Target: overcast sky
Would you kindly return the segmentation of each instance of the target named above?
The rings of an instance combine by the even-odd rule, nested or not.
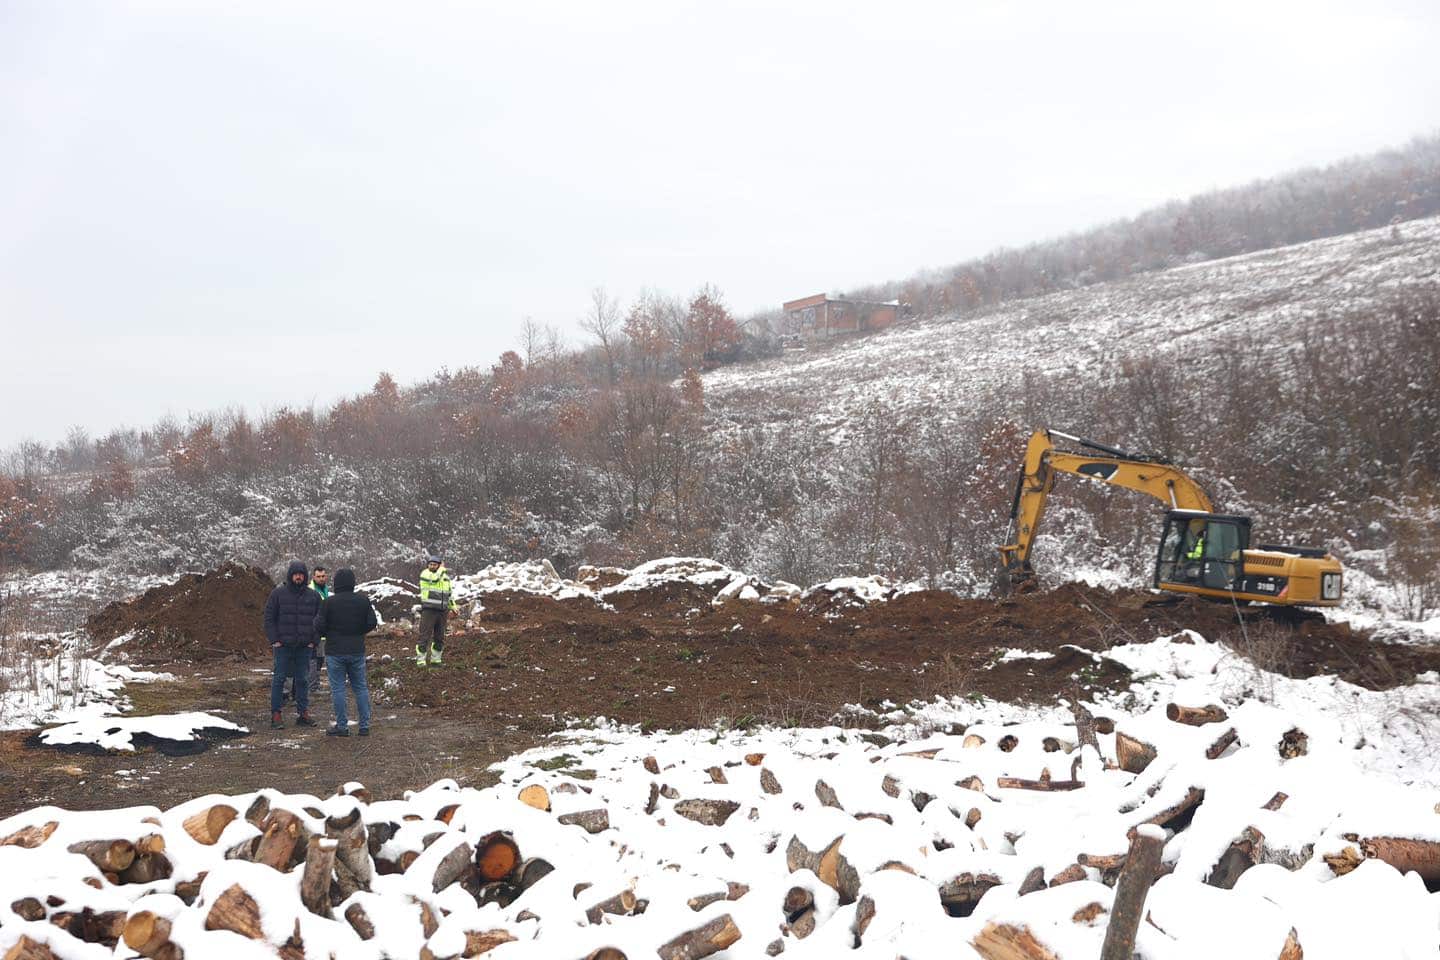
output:
[[[0,0],[0,428],[0,447],[31,437],[54,442],[75,422],[95,432],[239,404],[255,411],[328,401],[370,385],[382,368],[408,383],[447,365],[488,364],[513,344],[524,316],[571,333],[596,285],[629,300],[644,286],[679,294],[713,282],[741,315],[807,294],[885,280],[1137,212],[1160,201],[1398,144],[1440,126],[1440,3],[1415,2],[995,3],[688,2],[438,3]]]

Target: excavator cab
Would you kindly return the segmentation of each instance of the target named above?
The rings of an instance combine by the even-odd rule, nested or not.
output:
[[[1249,547],[1251,522],[1248,517],[1215,514],[1186,510],[1172,510],[1167,513],[1156,562],[1153,584],[1158,588],[1201,588],[1209,590],[1234,591],[1244,582],[1244,551]]]

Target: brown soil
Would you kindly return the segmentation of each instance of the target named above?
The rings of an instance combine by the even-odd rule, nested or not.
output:
[[[123,645],[123,656],[140,663],[194,662],[230,657],[242,659],[268,658],[262,620],[265,603],[275,584],[263,570],[230,563],[204,574],[189,574],[168,585],[152,588],[134,599],[113,603],[88,619],[86,629],[94,642],[101,645],[128,633],[135,635]]]

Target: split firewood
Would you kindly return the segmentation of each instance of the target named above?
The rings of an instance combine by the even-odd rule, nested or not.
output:
[[[900,784],[898,780],[891,775],[887,774],[882,778],[881,789],[887,796],[894,798],[900,797]]]
[[[136,854],[134,844],[127,840],[93,840],[71,843],[68,848],[69,852],[81,854],[91,861],[101,872],[109,874],[118,874],[133,864]]]
[[[1236,729],[1231,727],[1211,744],[1206,751],[1206,757],[1212,760],[1217,759],[1233,744],[1238,740],[1238,734]]]
[[[1142,827],[1131,842],[1126,864],[1117,882],[1104,942],[1099,960],[1132,960],[1139,923],[1144,915],[1144,903],[1149,890],[1158,874],[1164,843],[1163,832],[1152,827]]]
[[[1019,789],[1048,792],[1056,792],[1074,790],[1085,786],[1084,782],[1072,779],[1068,780],[1058,780],[1046,779],[1032,780],[1009,777],[998,777],[996,781],[996,789]]]
[[[474,851],[469,843],[457,838],[457,841],[435,866],[429,879],[432,892],[438,893],[461,879],[471,868]]]
[[[1262,809],[1272,811],[1279,810],[1288,799],[1288,794],[1281,792],[1277,792],[1272,798],[1263,805]]]
[[[122,937],[127,947],[149,960],[182,960],[183,954],[180,947],[171,941],[172,922],[149,911],[140,911],[125,920]]]
[[[673,808],[677,814],[686,818],[704,825],[718,827],[723,825],[735,811],[739,809],[740,804],[734,801],[696,798],[678,801]]]
[[[964,872],[941,884],[938,889],[939,897],[942,906],[952,917],[967,917],[971,915],[983,895],[1002,881],[995,874]]]
[[[1166,712],[1167,720],[1193,726],[1201,726],[1206,724],[1222,722],[1228,718],[1228,714],[1221,706],[1214,704],[1198,707],[1183,706],[1172,702],[1167,705]]]
[[[1018,889],[1017,896],[1023,896],[1046,889],[1043,867],[1038,866],[1031,869],[1025,876]]]
[[[1292,927],[1287,937],[1286,941],[1277,960],[1303,960],[1304,954],[1298,939],[1297,931]]]
[[[607,810],[603,808],[589,810],[566,814],[556,817],[560,824],[581,826],[588,834],[597,834],[609,828],[610,824]]]
[[[182,825],[187,834],[202,845],[214,845],[226,828],[238,815],[236,808],[227,804],[215,804],[192,815],[184,820]]]
[[[372,867],[366,826],[361,816],[360,808],[356,806],[346,814],[327,818],[325,822],[325,836],[336,841],[335,858],[338,865],[337,880],[343,875],[342,888],[352,885],[357,889],[368,890],[372,879]],[[352,889],[345,893],[345,897],[356,891]]]
[[[660,789],[658,783],[651,781],[649,788],[647,799],[644,809],[645,815],[653,815],[658,806],[658,802],[660,795]]]
[[[1018,745],[1018,738],[1010,734],[1006,734],[1000,738],[997,744],[998,748],[1003,752],[1012,752]]]
[[[168,878],[172,873],[172,866],[168,858],[161,852],[139,854],[130,866],[119,873],[119,881],[124,884],[145,884]]]
[[[375,938],[375,930],[372,922],[363,907],[357,902],[348,906],[344,912],[344,917],[362,940],[370,940]]]
[[[296,848],[302,839],[302,823],[295,814],[283,809],[275,809],[267,816],[261,838],[254,855],[254,862],[264,864],[284,873],[290,865]]]
[[[1117,762],[1121,768],[1127,772],[1138,774],[1144,771],[1157,756],[1156,747],[1121,732],[1116,731],[1116,744]]]
[[[679,799],[679,793],[677,789],[667,784],[661,784],[659,791],[660,795],[667,799],[674,800]]]
[[[961,746],[965,749],[975,749],[984,745],[986,741],[985,738],[977,734],[968,734],[963,738]]]
[[[434,819],[447,825],[451,824],[455,814],[459,808],[459,803],[442,806],[435,814]]]
[[[542,785],[537,783],[525,786],[519,791],[518,798],[520,802],[535,809],[548,812],[551,808],[551,803],[548,790]]]
[[[983,781],[978,776],[970,775],[956,782],[956,785],[964,789],[983,793],[985,789]]]
[[[204,925],[207,930],[226,930],[253,940],[264,940],[259,906],[253,897],[239,884],[234,884],[221,893],[211,906]]]
[[[0,847],[7,846],[16,846],[29,849],[36,848],[48,840],[58,827],[58,822],[50,821],[42,825],[33,825],[25,827],[7,836],[0,840]]]
[[[3,960],[58,960],[56,954],[44,943],[32,939],[23,934],[16,942],[4,955]]]
[[[408,896],[406,900],[419,909],[422,932],[427,939],[434,935],[439,926],[439,919],[435,914],[434,910],[429,903],[413,896]]]
[[[309,840],[300,889],[302,903],[312,913],[325,918],[331,918],[330,893],[338,843],[337,839],[312,836]]]
[[[718,766],[712,766],[707,769],[707,773],[710,777],[712,783],[719,784],[728,784],[728,780],[722,768]]]
[[[762,752],[750,753],[745,755],[744,760],[745,764],[751,766],[759,766],[763,761],[766,754]]]
[[[199,895],[199,891],[208,873],[202,870],[194,879],[180,881],[175,883],[175,895],[188,906],[192,906]]]
[[[1324,854],[1322,858],[1336,876],[1343,876],[1351,872],[1361,864],[1365,858],[1355,846],[1346,846],[1340,852],[1332,854]]]
[[[597,949],[586,955],[585,960],[628,960],[627,955],[621,950],[617,948],[606,946]]]
[[[654,756],[647,756],[642,760],[642,764],[647,771],[653,775],[658,776],[660,770],[658,762]]]
[[[261,835],[254,835],[243,840],[226,850],[224,857],[228,860],[238,860],[253,861],[261,839]]]
[[[810,851],[796,836],[792,836],[786,849],[787,869],[792,872],[801,869],[808,869],[815,873],[820,880],[839,894],[839,902],[843,905],[855,902],[858,895],[860,880],[858,873],[840,852],[843,835],[834,840],[819,852]]]
[[[1087,879],[1088,875],[1084,867],[1077,864],[1071,864],[1058,872],[1050,879],[1048,886],[1052,888],[1058,886]]]
[[[261,827],[270,812],[270,801],[264,794],[258,794],[247,809],[244,818],[254,826]]]
[[[505,929],[496,929],[485,931],[465,931],[466,943],[464,951],[461,955],[464,959],[480,956],[491,951],[505,943],[513,942],[517,939]]]
[[[974,939],[971,944],[975,951],[986,960],[1056,960],[1056,954],[1037,940],[1027,927],[989,922]]]
[[[614,895],[597,902],[586,909],[586,918],[592,925],[601,923],[605,915],[627,916],[633,914],[639,901],[632,890],[624,890]]]
[[[726,949],[741,939],[740,931],[729,914],[724,914],[697,928],[683,933],[659,947],[657,952],[661,960],[697,960]]]
[[[868,896],[863,896],[857,901],[855,917],[851,925],[850,931],[853,937],[852,949],[861,948],[863,936],[876,915],[876,906],[872,898]]]
[[[815,787],[815,791],[817,798],[823,806],[839,809],[843,809],[833,788],[822,779],[816,781]]]
[[[1278,750],[1280,755],[1284,759],[1293,759],[1308,753],[1308,735],[1297,728],[1293,728],[1283,734]]]
[[[761,787],[764,793],[774,795],[782,792],[781,785],[773,773],[767,768],[762,767],[759,778]]]

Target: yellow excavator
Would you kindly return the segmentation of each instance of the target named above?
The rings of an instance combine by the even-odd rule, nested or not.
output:
[[[1056,474],[1068,474],[1149,494],[1168,506],[1154,567],[1153,584],[1157,589],[1232,601],[1289,606],[1336,606],[1341,601],[1343,576],[1340,561],[1323,549],[1273,544],[1250,546],[1251,522],[1248,517],[1214,513],[1210,499],[1197,483],[1168,460],[1135,454],[1060,432],[1042,429],[1032,433],[1015,491],[1007,540],[1013,535],[1016,540],[1001,547],[1002,569],[997,587],[1002,594],[1033,589],[1037,580],[1029,557]],[[1085,452],[1075,453],[1056,449],[1056,440],[1075,445]]]

